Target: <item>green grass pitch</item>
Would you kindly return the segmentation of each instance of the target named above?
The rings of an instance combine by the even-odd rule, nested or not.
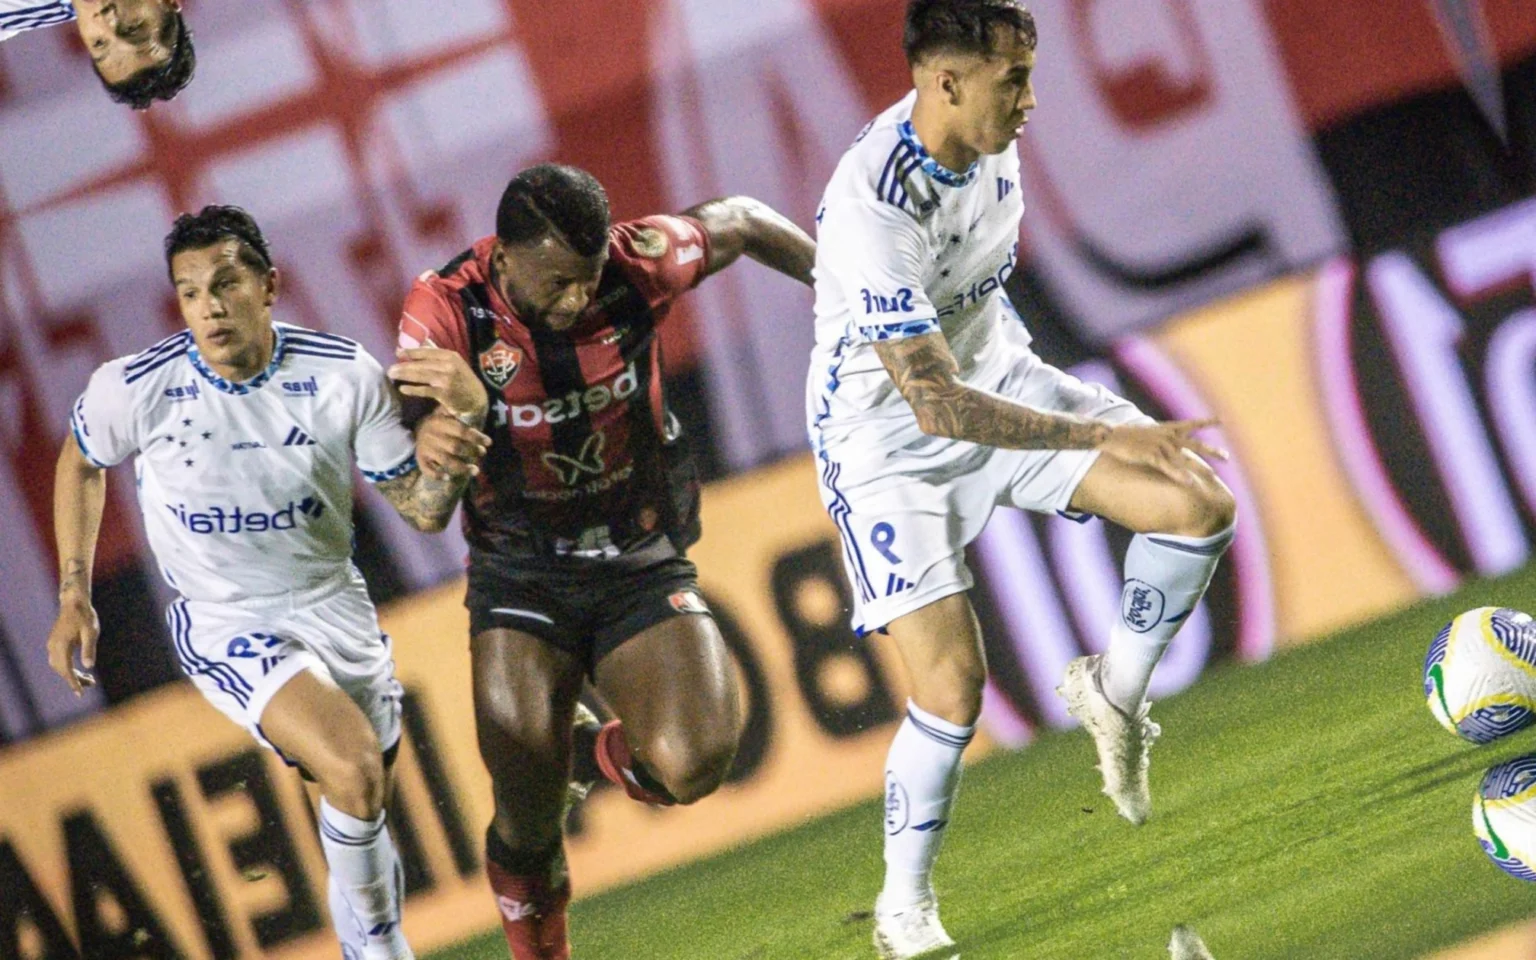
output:
[[[1089,743],[1081,732],[1047,735],[1024,751],[992,757],[968,769],[936,879],[946,925],[966,960],[1164,958],[1172,926],[1190,922],[1220,960],[1388,960],[1413,958],[1536,913],[1536,887],[1507,877],[1486,860],[1471,833],[1470,802],[1484,768],[1536,749],[1533,730],[1481,749],[1453,738],[1435,723],[1420,696],[1423,655],[1436,630],[1458,611],[1480,605],[1536,606],[1536,568],[1500,581],[1485,582],[1255,666],[1216,669],[1192,690],[1153,709],[1165,732],[1152,757],[1153,820],[1138,830],[1119,818],[1099,791]],[[579,903],[572,909],[574,956],[583,960],[867,960],[873,956],[867,915],[881,875],[880,808],[873,801],[763,841]],[[499,932],[434,955],[433,960],[506,958]]]

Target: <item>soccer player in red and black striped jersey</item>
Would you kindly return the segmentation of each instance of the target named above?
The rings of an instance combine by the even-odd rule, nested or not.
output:
[[[570,890],[561,847],[566,782],[593,764],[636,799],[654,803],[692,803],[717,789],[734,758],[743,718],[730,655],[702,597],[685,550],[697,537],[697,481],[677,420],[668,409],[657,332],[673,300],[744,254],[809,286],[815,245],[804,232],[762,203],[741,197],[711,201],[674,216],[654,216],[611,225],[606,195],[596,179],[576,168],[546,164],[521,172],[507,187],[497,213],[497,230],[440,270],[421,275],[408,295],[400,325],[401,362],[391,372],[408,396],[421,396],[442,375],[429,347],[456,352],[478,371],[489,396],[489,451],[465,497],[464,523],[471,550],[468,579],[475,704],[481,753],[493,779],[496,813],[487,837],[487,870],[516,960],[568,958],[565,912]],[[477,452],[443,440],[444,456],[431,463],[441,410],[419,420],[418,448],[428,467],[456,471]],[[583,678],[588,676],[620,720],[571,734]]]

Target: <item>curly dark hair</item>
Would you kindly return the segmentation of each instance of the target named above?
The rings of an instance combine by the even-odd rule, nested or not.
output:
[[[180,10],[171,10],[162,23],[160,42],[171,50],[171,57],[162,66],[146,68],[118,83],[109,83],[98,75],[109,95],[115,102],[127,104],[137,111],[147,110],[156,100],[167,101],[173,99],[188,85],[195,71],[196,59],[192,33],[187,27]]]
[[[176,219],[164,242],[165,255],[168,273],[175,255],[186,250],[204,248],[228,239],[234,239],[240,242],[239,257],[250,268],[263,274],[272,269],[273,263],[269,247],[255,219],[240,207],[228,205],[208,205],[196,214],[184,213]]]
[[[577,254],[584,257],[595,256],[607,247],[610,216],[607,194],[599,181],[584,169],[558,164],[541,164],[522,171],[509,183],[502,196],[497,211],[496,234],[504,243],[520,245],[537,242],[552,234],[559,236]]]
[[[915,65],[930,55],[939,52],[954,52],[989,56],[995,51],[996,31],[1003,28],[1018,31],[1028,49],[1035,49],[1038,36],[1033,14],[1018,0],[911,0],[906,14],[903,47],[909,63]]]

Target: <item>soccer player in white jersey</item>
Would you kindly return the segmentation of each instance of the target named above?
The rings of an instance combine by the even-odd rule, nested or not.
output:
[[[442,530],[467,477],[424,476],[384,371],[355,341],[272,321],[280,279],[256,222],[239,208],[214,206],[178,219],[166,242],[166,255],[186,331],[98,368],[74,408],[56,472],[54,504],[61,577],[59,615],[49,639],[50,663],[78,692],[90,679],[99,627],[90,596],[92,558],[104,509],[105,470],[132,457],[147,536],[166,580],[180,595],[167,612],[178,661],[208,701],[318,783],[321,841],[330,870],[330,908],[346,960],[400,960],[413,956],[400,930],[402,875],[383,812],[400,726],[400,697],[388,637],[381,632],[361,576],[352,562],[353,463],[414,527]],[[415,378],[458,421],[471,463],[489,441],[468,426],[484,422],[486,395],[465,363],[447,354],[428,358],[442,374]]]
[[[172,100],[189,82],[197,65],[192,37],[183,18],[180,0],[0,0],[0,42],[24,32],[74,21],[96,73],[111,99],[139,110],[146,110],[157,100]]]
[[[1003,292],[1015,264],[1022,204],[1015,141],[1035,104],[1031,81],[1037,46],[1034,18],[1017,0],[912,0],[903,40],[916,89],[869,124],[835,170],[817,216],[816,345],[808,381],[808,416],[824,501],[842,536],[846,567],[855,587],[854,627],[890,634],[909,672],[912,696],[889,755],[886,774],[886,881],[876,904],[875,944],[883,958],[908,958],[953,945],[939,920],[930,877],[958,784],[961,753],[974,734],[986,672],[981,637],[966,592],[974,582],[962,555],[997,505],[1101,517],[1133,530],[1121,613],[1104,655],[1073,660],[1060,691],[1094,737],[1107,793],[1126,818],[1139,825],[1150,813],[1146,751],[1159,729],[1148,719],[1144,693],[1160,654],[1201,596],[1233,533],[1235,502],[1202,457],[1225,456],[1193,435],[1209,422],[1156,423],[1123,399],[1044,364],[1030,350],[1028,333]]]

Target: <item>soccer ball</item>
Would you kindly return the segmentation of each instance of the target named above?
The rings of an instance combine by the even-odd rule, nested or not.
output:
[[[1473,809],[1474,831],[1485,853],[1500,869],[1519,879],[1536,882],[1536,754],[1518,758],[1491,768],[1484,776],[1474,800]]]
[[[1536,625],[1528,614],[1506,608],[1482,607],[1460,614],[1441,630],[1430,645],[1424,668],[1424,691],[1430,710],[1444,728],[1473,743],[1485,744],[1536,722]]]

